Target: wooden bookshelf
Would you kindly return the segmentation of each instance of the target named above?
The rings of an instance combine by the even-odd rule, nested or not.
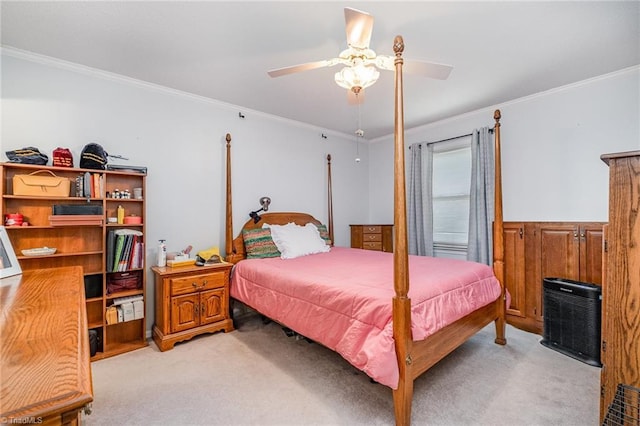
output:
[[[146,194],[146,173],[100,170],[1,163],[2,185],[1,209],[3,225],[6,213],[21,213],[29,226],[5,226],[23,272],[25,271],[74,266],[82,266],[83,272],[88,329],[97,331],[98,337],[98,350],[91,360],[100,359],[147,346],[145,316],[125,322],[108,325],[105,319],[106,308],[114,303],[114,299],[126,296],[141,295],[146,308],[146,275],[144,271],[145,249],[142,253],[142,267],[134,269],[140,272],[140,289],[108,294],[107,283],[112,273],[107,263],[107,236],[110,230],[131,229],[139,231],[145,236],[145,199],[133,199],[133,188],[142,188],[142,195]],[[13,180],[15,175],[26,175],[40,170],[46,170],[71,181],[69,196],[37,196],[15,195],[13,191]],[[54,221],[58,226],[52,225],[53,205],[85,205],[88,203],[102,208],[101,220],[73,221]],[[88,173],[100,184],[89,197],[76,193],[76,178]],[[141,224],[126,224],[108,223],[107,218],[117,216],[116,210],[120,204],[124,208],[126,216],[140,216]],[[24,256],[22,250],[39,247],[56,248],[56,253],[44,256]],[[131,198],[113,198],[116,188],[121,192],[128,191]]]

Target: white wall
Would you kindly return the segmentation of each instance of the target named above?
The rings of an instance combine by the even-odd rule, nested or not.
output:
[[[272,197],[271,211],[304,211],[327,223],[327,153],[332,154],[332,169],[335,237],[336,245],[349,245],[349,223],[366,221],[368,200],[367,182],[368,174],[366,150],[361,146],[362,163],[356,165],[354,138],[214,101],[40,57],[2,51],[2,124],[1,141],[2,161],[6,161],[4,151],[33,145],[48,155],[58,146],[72,149],[76,167],[83,145],[98,141],[110,154],[119,154],[129,158],[129,162],[113,161],[148,167],[147,190],[147,265],[153,265],[158,238],[166,239],[169,252],[193,245],[195,252],[217,244],[224,251],[225,227],[225,134],[232,134],[233,216],[235,236],[248,218],[249,211],[259,209],[258,199],[264,195]],[[147,305],[148,330],[153,322],[153,303]],[[153,300],[153,286],[149,285],[148,300]],[[152,283],[152,275],[148,273],[148,283]]]
[[[426,141],[434,141],[469,133],[475,128],[494,125],[493,113],[498,107],[502,114],[501,125],[504,220],[509,221],[608,221],[608,168],[600,159],[600,154],[640,149],[640,67],[635,67],[531,96],[515,100],[417,128],[407,129],[405,133],[405,145]],[[393,139],[392,135],[372,142],[369,148],[370,166],[369,178],[370,196],[369,220],[373,223],[393,223]],[[409,161],[408,148],[404,154]]]

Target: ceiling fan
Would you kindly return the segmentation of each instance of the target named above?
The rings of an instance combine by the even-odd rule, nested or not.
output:
[[[358,103],[362,101],[363,90],[376,82],[379,76],[378,68],[384,70],[394,70],[394,56],[378,55],[369,48],[374,19],[372,15],[352,8],[344,8],[347,43],[348,47],[335,58],[281,68],[268,71],[269,76],[278,77],[298,72],[333,66],[340,64],[346,66],[335,74],[335,80],[338,85],[347,89],[351,103]],[[419,61],[404,60],[404,68],[407,73],[422,75],[428,77],[442,80],[447,79],[452,69],[450,65]]]

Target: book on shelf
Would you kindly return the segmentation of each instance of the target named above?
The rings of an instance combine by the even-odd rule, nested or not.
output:
[[[108,271],[111,271],[113,268],[114,259],[114,255],[116,244],[116,236],[115,231],[109,230],[107,237],[107,251],[106,255],[107,257],[106,263]]]
[[[137,300],[132,301],[133,306],[134,310],[134,319],[139,319],[144,317],[144,301],[141,299]]]
[[[85,172],[75,178],[75,197],[94,198],[104,198],[106,193],[104,182],[104,175],[100,173]]]
[[[131,235],[124,235],[124,243],[118,267],[118,272],[123,272],[127,270],[128,263],[128,259],[130,255],[132,239],[134,237]]]
[[[114,305],[107,307],[105,317],[107,325],[115,324],[118,323],[118,316],[117,307]]]
[[[142,240],[143,235],[141,231],[130,229],[120,229],[109,231],[107,238],[107,266],[110,272],[121,272],[142,267],[144,258]]]
[[[84,175],[80,175],[75,178],[75,196],[78,197],[84,197]]]
[[[135,319],[134,316],[134,310],[133,303],[131,302],[125,302],[120,305],[120,309],[121,307],[123,311],[123,321],[129,321]]]

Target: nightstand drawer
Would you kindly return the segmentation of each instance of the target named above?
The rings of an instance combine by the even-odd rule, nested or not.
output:
[[[368,250],[373,250],[382,251],[382,242],[363,242],[363,244],[362,248]]]
[[[180,278],[175,278],[170,280],[171,292],[172,296],[191,293],[195,291],[207,290],[217,288],[224,287],[226,282],[225,272],[216,272],[216,273],[197,275]]]
[[[367,225],[362,227],[362,232],[365,234],[380,234],[382,231],[382,227],[380,226],[375,225],[373,226]]]

